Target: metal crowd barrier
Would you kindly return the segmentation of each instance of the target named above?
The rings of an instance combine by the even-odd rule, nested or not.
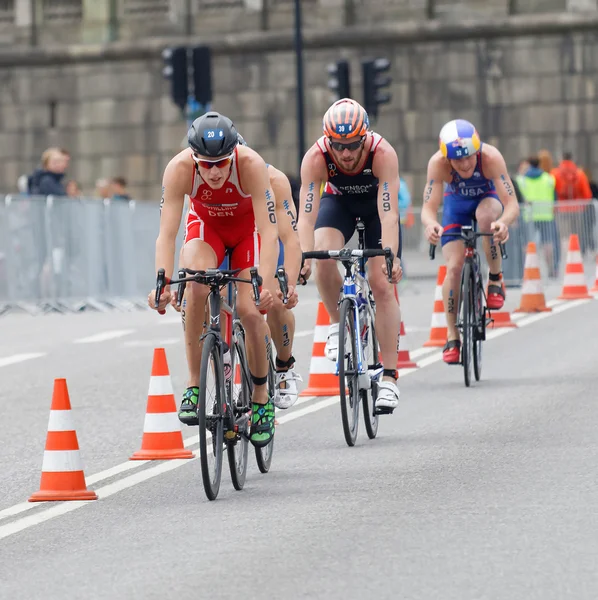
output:
[[[154,201],[101,200],[96,198],[36,197],[21,195],[8,195],[0,198],[0,314],[15,311],[37,314],[63,312],[147,309],[147,294],[155,285],[155,243],[159,228],[159,204]],[[517,286],[522,284],[526,248],[529,241],[536,241],[543,277],[563,277],[569,234],[576,233],[579,237],[582,255],[587,266],[586,275],[592,277],[598,246],[598,200],[556,203],[552,225],[540,224],[528,205],[521,205],[521,216],[511,229],[503,270],[507,286]],[[406,278],[435,278],[440,262],[428,260],[428,247],[421,224],[421,209],[415,206],[411,216],[402,215],[403,261]],[[182,223],[177,240],[176,267],[183,236]]]

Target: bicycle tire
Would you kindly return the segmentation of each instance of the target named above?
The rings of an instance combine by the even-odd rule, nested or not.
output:
[[[223,368],[215,334],[208,334],[203,341],[203,345],[200,372],[200,382],[198,404],[200,460],[203,484],[206,495],[212,501],[217,498],[220,486],[222,469],[224,438],[224,419],[222,413],[225,402]],[[208,370],[212,362],[212,370],[216,384],[216,397],[212,406],[214,410],[212,418],[208,420],[206,413]],[[213,453],[215,462],[214,477],[210,478],[209,457],[209,452]]]
[[[469,387],[471,383],[471,374],[473,347],[473,313],[471,264],[466,262],[463,268],[461,290],[462,332],[463,337],[462,344],[462,363],[464,371],[464,379],[466,387]]]
[[[271,466],[274,450],[274,436],[267,445],[263,447],[255,447],[256,462],[261,473],[265,474],[269,472]],[[268,353],[268,361],[269,365],[267,387],[268,385],[268,394],[270,398],[273,398],[275,393],[275,370],[272,357],[272,351],[271,342],[269,342]]]
[[[244,336],[244,332],[240,325],[235,325],[233,329],[233,343],[231,347],[231,363],[233,371],[230,384],[232,393],[230,399],[229,406],[232,407],[239,430],[234,439],[227,441],[227,454],[232,483],[234,488],[239,492],[243,489],[246,479],[248,459],[249,431],[249,412],[251,405],[251,388],[245,373],[248,373]],[[236,370],[239,366],[240,378],[240,384],[235,384]]]
[[[346,443],[352,448],[357,438],[359,422],[359,393],[357,363],[356,328],[355,329],[356,307],[351,298],[344,298],[341,303],[340,308],[338,353],[340,399],[343,430]],[[350,351],[346,353],[346,343],[347,325],[349,330],[350,346]],[[345,392],[348,385],[349,395]],[[347,365],[344,364],[347,358]]]
[[[475,278],[476,283],[474,287],[475,326],[475,333],[473,343],[473,368],[476,381],[480,381],[482,370],[482,343],[485,338],[486,312],[484,301],[483,286],[479,272],[478,272]]]
[[[369,439],[374,439],[377,434],[379,421],[379,417],[376,413],[375,406],[377,395],[377,385],[373,381],[370,390],[360,390],[365,428]],[[373,351],[370,358],[372,365],[368,360],[367,369],[373,369],[379,366],[379,350],[377,337],[375,329],[375,315],[373,310],[369,304],[365,314],[368,321],[369,329],[367,347]],[[364,347],[364,358],[368,358],[368,353]]]

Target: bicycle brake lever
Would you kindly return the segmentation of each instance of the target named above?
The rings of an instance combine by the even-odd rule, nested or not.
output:
[[[155,308],[158,308],[159,302],[161,296],[166,282],[165,269],[162,268],[158,270],[156,286],[155,301]],[[159,314],[165,314],[165,309],[159,310]]]
[[[436,245],[434,244],[430,244],[429,250],[429,254],[430,260],[434,260],[435,259]]]
[[[283,295],[283,304],[287,305],[288,301],[288,287],[287,276],[284,267],[280,266],[277,270],[276,274],[278,279],[280,288]]]
[[[178,308],[182,307],[181,306],[182,300],[186,286],[186,281],[181,281],[178,286],[177,295],[177,299],[176,303]],[[179,279],[184,279],[186,272],[181,268],[178,272]]]
[[[501,254],[502,260],[507,259],[508,256],[507,255],[506,248],[502,242],[499,242],[499,246]]]
[[[255,300],[255,304],[258,308],[260,304],[260,293],[259,288],[262,284],[262,278],[258,274],[256,267],[252,267],[250,270],[251,284],[252,284]]]

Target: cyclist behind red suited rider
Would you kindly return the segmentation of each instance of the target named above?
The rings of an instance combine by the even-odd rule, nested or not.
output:
[[[442,127],[439,137],[439,150],[429,159],[421,217],[427,240],[435,245],[441,241],[443,255],[446,262],[447,272],[443,287],[443,298],[448,329],[447,342],[443,350],[443,361],[449,364],[458,364],[460,360],[461,341],[456,325],[461,275],[464,259],[464,241],[457,237],[442,235],[449,232],[459,232],[463,226],[472,224],[472,220],[476,221],[480,232],[494,232],[494,236],[482,238],[490,273],[486,296],[488,309],[499,310],[504,304],[506,295],[502,275],[502,259],[497,243],[507,241],[509,234],[508,227],[519,217],[519,209],[512,181],[508,173],[504,158],[496,147],[482,142],[475,126],[466,120],[458,119],[447,123]],[[442,225],[437,220],[437,213],[443,201]]]
[[[383,137],[370,130],[368,115],[364,108],[353,99],[345,98],[335,102],[323,116],[323,135],[308,151],[302,160],[300,201],[301,209],[298,227],[302,250],[339,250],[352,238],[358,216],[364,221],[366,247],[372,249],[390,247],[393,252],[394,260],[391,276],[394,285],[402,278],[400,225],[397,198],[399,190],[399,167],[397,153]],[[397,362],[400,325],[400,308],[394,294],[394,286],[388,282],[384,256],[368,259],[367,277],[377,306],[376,329],[384,368],[382,381],[378,384],[377,406],[392,412],[398,406],[399,397]],[[325,350],[328,359],[337,361],[339,333],[339,291],[342,287],[342,278],[335,260],[320,260],[315,271],[317,287],[330,318],[330,324]],[[311,260],[306,260],[303,275],[308,278],[311,271]],[[324,191],[320,199],[320,187],[323,182]]]
[[[231,249],[230,269],[241,268],[240,277],[249,278],[249,268],[258,265],[263,281],[259,310],[266,311],[272,307],[280,292],[275,277],[279,247],[274,195],[266,165],[262,157],[249,147],[240,145],[236,128],[230,119],[216,112],[209,112],[194,120],[188,132],[189,147],[172,158],[164,172],[160,227],[156,245],[156,269],[165,268],[167,278],[172,276],[175,254],[175,243],[182,216],[185,194],[190,197],[190,209],[187,216],[181,266],[195,270],[215,269],[222,263],[227,249]],[[242,283],[238,286],[237,303],[238,314],[246,332],[249,367],[254,384],[250,441],[256,446],[266,446],[274,435],[274,408],[267,390],[268,358],[267,349],[270,333],[266,322],[255,305],[251,286]],[[187,425],[198,425],[197,409],[201,347],[198,342],[203,329],[204,311],[209,287],[194,283],[187,286],[185,297],[186,302],[185,335],[189,380],[179,411],[179,419]],[[162,310],[171,299],[171,290],[165,289],[157,309]],[[291,309],[296,303],[296,292],[286,305]],[[147,300],[153,309],[153,292]]]

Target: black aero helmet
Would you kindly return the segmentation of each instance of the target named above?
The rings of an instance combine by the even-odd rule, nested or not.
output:
[[[217,112],[212,111],[204,114],[193,121],[188,131],[188,142],[190,147],[197,153],[203,156],[214,157],[219,157],[229,155],[238,144],[238,133],[232,121],[227,117]]]

